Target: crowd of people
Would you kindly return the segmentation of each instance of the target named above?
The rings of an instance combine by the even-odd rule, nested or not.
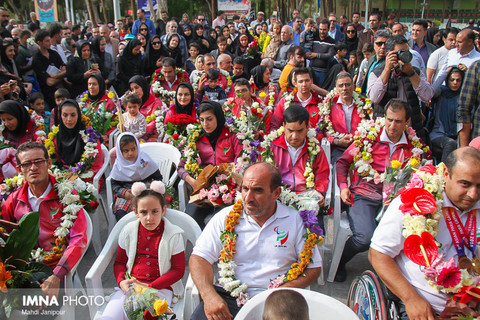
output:
[[[415,20],[410,30],[392,14],[384,21],[379,13],[370,13],[367,28],[360,23],[360,13],[353,13],[351,19],[331,13],[328,17],[302,18],[299,10],[292,10],[292,20],[285,23],[260,11],[251,22],[243,15],[228,20],[221,10],[209,25],[204,14],[171,19],[165,10],[156,22],[146,18],[144,9],[137,9],[137,18],[96,25],[89,21],[82,25],[53,23],[42,29],[34,13],[29,24],[10,24],[8,10],[0,8],[1,43],[0,56],[1,179],[7,181],[20,173],[26,182],[4,201],[2,218],[16,222],[28,211],[40,211],[40,246],[47,252],[60,245],[62,252],[46,260],[54,273],[40,285],[46,294],[58,295],[60,281],[80,257],[86,245],[84,209],[76,215],[63,238],[58,236],[65,204],[58,201],[57,179],[70,172],[89,184],[103,164],[102,145],[109,147],[114,202],[111,206],[117,221],[133,210],[139,219],[127,225],[120,238],[114,270],[119,289],[106,308],[108,314],[116,314],[133,282],[158,289],[169,303],[182,293],[181,279],[185,270],[185,254],[180,229],[163,217],[168,203],[158,166],[139,144],[158,141],[171,144],[182,153],[177,175],[195,192],[212,201],[188,204],[186,210],[203,230],[190,259],[190,272],[203,300],[191,319],[232,319],[249,297],[269,287],[271,278],[277,286],[305,287],[317,279],[323,266],[317,245],[323,235],[323,213],[332,171],[353,235],[346,243],[335,280],[342,283],[347,277],[347,263],[358,253],[369,250],[373,266],[390,290],[400,298],[402,319],[431,319],[445,309],[446,297],[430,286],[417,266],[403,253],[401,199],[393,200],[378,227],[376,217],[391,200],[385,190],[387,169],[418,168],[428,160],[435,164],[444,162],[445,207],[455,207],[462,243],[454,243],[443,218],[438,223],[444,258],[475,258],[476,241],[475,210],[480,206],[480,163],[479,138],[480,68],[479,31],[472,21],[462,30],[449,26],[442,29],[427,20]],[[233,163],[242,177],[240,201],[225,188],[206,190],[199,178],[204,167]],[[284,191],[296,205],[301,202],[296,195],[307,194],[315,203],[314,210],[293,210],[285,200]],[[220,260],[220,277],[214,277],[213,266]],[[328,158],[321,145],[322,139],[331,152]],[[60,209],[60,215],[52,214],[53,207]]]

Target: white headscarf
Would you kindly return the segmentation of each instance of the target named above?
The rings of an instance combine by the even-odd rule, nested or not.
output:
[[[142,181],[157,171],[159,168],[158,164],[146,153],[141,151],[138,139],[130,132],[124,132],[118,138],[116,144],[116,157],[117,157],[110,175],[114,180],[126,182],[133,182]],[[138,154],[135,161],[129,161],[124,158],[120,146],[120,142],[123,137],[128,135],[132,136],[135,140],[137,146]]]

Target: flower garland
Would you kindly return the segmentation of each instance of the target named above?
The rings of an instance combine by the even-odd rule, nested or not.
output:
[[[226,71],[222,69],[218,69],[218,70],[220,74],[221,75],[227,79],[227,83],[226,88],[223,88],[223,85],[221,80],[219,83],[219,85],[225,90],[227,97],[232,87],[232,80],[229,72]],[[192,86],[195,93],[198,89],[199,85],[199,81],[201,77],[205,72],[206,71],[201,71],[195,79],[193,79],[192,84]]]
[[[36,134],[38,138],[37,142],[43,142],[46,138],[45,126],[45,122],[44,118],[40,115],[39,115],[31,109],[28,110],[28,111],[32,120],[34,120],[37,130],[35,133]]]
[[[80,211],[84,206],[82,203],[81,196],[75,192],[78,189],[75,187],[80,187],[84,191],[88,192],[93,198],[93,195],[96,191],[92,184],[86,183],[77,178],[72,182],[65,178],[57,178],[57,182],[54,187],[57,190],[60,201],[64,207],[62,212],[64,215],[59,219],[63,220],[61,224],[57,228],[54,233],[55,238],[54,245],[51,251],[45,251],[41,248],[39,248],[32,250],[31,255],[32,259],[37,262],[48,261],[52,261],[61,258],[68,244],[68,236]]]
[[[275,87],[271,81],[268,85],[268,91],[269,89],[268,96],[269,96],[268,100],[267,107],[273,107],[275,100],[275,95],[276,91]],[[265,91],[261,91],[258,95],[265,103],[266,101],[267,94]]]
[[[373,159],[372,150],[373,152],[373,145],[377,140],[377,138],[385,124],[385,118],[377,118],[376,121],[372,120],[362,120],[359,124],[355,133],[354,142],[353,141],[355,147],[349,152],[353,157],[352,169],[356,169],[359,175],[368,181],[374,180],[376,184],[383,182],[385,175],[379,173],[372,167]],[[429,147],[424,145],[418,137],[412,128],[408,128],[406,133],[408,138],[414,147],[412,150],[412,158],[417,159],[420,163],[422,154],[429,154]]]
[[[402,212],[402,234],[405,239],[404,251],[408,258],[417,264],[425,267],[420,270],[424,273],[429,285],[441,293],[453,295],[462,303],[467,303],[472,299],[478,300],[480,276],[476,265],[470,270],[459,262],[457,267],[454,256],[446,261],[443,254],[438,254],[438,249],[443,246],[434,239],[437,235],[439,221],[442,216],[444,184],[444,175],[445,165],[441,163],[435,167],[431,165],[426,165],[414,173],[400,196],[402,203],[399,208]]]
[[[337,98],[338,94],[335,87],[331,92],[329,92],[324,100],[322,105],[319,111],[320,118],[318,124],[319,131],[320,130],[326,129],[330,136],[337,138],[341,138],[345,136],[345,134],[334,131],[330,115],[332,106],[332,104],[336,102],[335,98]],[[358,114],[360,118],[365,119],[365,113],[369,115],[373,114],[372,102],[370,99],[362,96],[355,91],[353,91],[353,99],[354,105]]]
[[[196,143],[201,136],[203,135],[201,127],[198,123],[196,124],[189,124],[187,127],[187,132],[188,142],[187,146],[183,149],[183,153],[182,157],[185,161],[185,169],[189,175],[196,179],[202,170],[197,159],[199,158],[199,152],[196,146]]]
[[[58,167],[56,164],[52,164],[52,169],[56,176],[57,176],[63,172],[68,171],[78,174],[80,178],[85,179],[90,178],[94,176],[94,172],[90,170],[93,162],[98,152],[97,147],[99,143],[98,141],[99,137],[94,131],[91,126],[86,129],[79,132],[85,144],[84,151],[79,162],[77,164],[66,169]],[[45,145],[48,151],[49,156],[52,160],[56,162],[55,155],[55,145],[54,140],[59,131],[59,127],[55,127],[48,135],[48,137],[45,141]]]
[[[323,241],[323,231],[318,225],[318,220],[316,216],[319,210],[318,202],[320,198],[318,193],[314,190],[298,195],[294,192],[283,188],[279,199],[282,203],[299,211],[306,230],[304,247],[300,254],[299,260],[292,264],[286,274],[282,275],[271,281],[269,288],[274,288],[278,287],[286,282],[295,280],[302,274],[310,262],[313,255],[313,248]],[[242,200],[240,198],[235,204],[225,220],[225,230],[221,233],[220,238],[223,247],[220,252],[218,265],[220,278],[219,283],[223,285],[225,290],[229,292],[232,297],[237,298],[237,305],[240,306],[246,303],[250,297],[246,292],[248,285],[235,278],[235,269],[236,265],[233,259],[235,253],[236,241],[238,235],[235,230],[235,227],[239,222],[240,217],[243,210]]]
[[[315,175],[313,171],[313,164],[315,157],[321,150],[320,142],[316,139],[316,130],[310,127],[307,133],[307,141],[309,158],[305,165],[304,177],[306,178],[306,189],[313,189],[315,186]],[[283,126],[264,137],[264,141],[260,145],[263,151],[261,153],[262,161],[270,163],[276,165],[273,159],[273,153],[270,148],[273,141],[281,136],[284,132],[284,128]]]
[[[161,82],[166,81],[161,68],[158,68],[152,75],[151,89],[154,95],[162,100],[167,100],[169,104],[175,97],[175,90],[167,90],[162,86]],[[181,68],[176,68],[175,73],[176,71],[176,77],[179,84],[185,82],[190,83],[189,76],[188,78],[188,73]]]

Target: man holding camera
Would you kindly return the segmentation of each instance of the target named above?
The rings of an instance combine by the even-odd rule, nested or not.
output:
[[[385,63],[377,67],[370,73],[370,77],[368,82],[367,95],[371,98],[372,102],[383,107],[393,98],[397,98],[408,103],[412,109],[412,126],[415,130],[418,136],[425,141],[426,136],[426,132],[423,125],[424,117],[421,111],[420,101],[427,102],[433,97],[434,91],[430,84],[427,82],[425,74],[411,64],[413,56],[410,52],[407,40],[403,36],[397,35],[387,40],[385,49],[387,53]],[[377,115],[382,115],[376,107]]]

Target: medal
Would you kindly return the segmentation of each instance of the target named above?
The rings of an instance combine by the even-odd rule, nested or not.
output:
[[[469,274],[470,274],[473,272],[474,268],[474,266],[471,260],[465,256],[463,256],[459,258],[458,263],[458,268],[461,269],[466,269]]]
[[[476,274],[480,275],[480,258],[479,260],[476,256],[473,260],[473,264],[474,270]]]

